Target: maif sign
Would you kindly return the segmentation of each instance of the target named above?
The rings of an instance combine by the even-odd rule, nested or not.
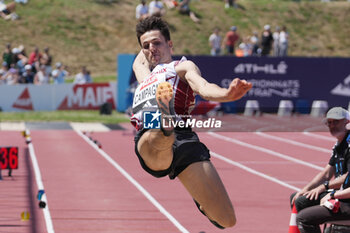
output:
[[[16,85],[0,85],[0,106],[3,111],[43,111],[66,110],[95,110],[99,109],[101,105],[107,102],[111,103],[114,110],[116,107],[116,82],[111,82],[109,83],[98,83],[78,85],[70,84],[59,84],[37,85],[30,84]]]
[[[108,102],[112,103],[115,109],[114,100],[114,94],[115,90],[108,84],[98,84],[76,85],[74,86],[72,91],[67,95],[58,108],[58,110],[81,109],[98,109],[103,103]]]

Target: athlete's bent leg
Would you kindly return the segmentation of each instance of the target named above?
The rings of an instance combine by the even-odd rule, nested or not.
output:
[[[174,134],[169,136],[165,136],[160,130],[149,130],[143,134],[138,142],[137,148],[142,158],[147,166],[151,169],[155,171],[165,170],[171,165],[173,158],[173,150],[172,146],[174,142],[175,138]]]
[[[202,210],[203,210],[210,220],[212,220],[216,222],[220,225],[224,227],[233,227],[236,223],[236,219],[235,212],[229,197],[223,184],[215,168],[210,161],[205,161],[201,162],[197,162],[190,165],[182,172],[177,176],[183,184],[191,195],[200,205]]]
[[[152,170],[157,171],[168,169],[172,162],[173,158],[173,150],[172,146],[174,142],[175,138],[173,130],[173,127],[164,128],[161,126],[163,130],[150,130],[145,132],[141,137],[138,143],[138,148],[139,153],[147,166]],[[173,113],[173,90],[171,85],[167,82],[163,82],[158,85],[156,92],[156,100],[158,105],[158,109],[160,112],[163,118],[171,118]]]

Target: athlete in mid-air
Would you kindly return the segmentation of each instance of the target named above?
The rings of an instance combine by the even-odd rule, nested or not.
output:
[[[178,116],[186,116],[190,114],[195,102],[196,93],[206,100],[222,102],[235,101],[244,96],[251,88],[252,84],[244,80],[234,79],[228,88],[222,88],[213,83],[209,83],[202,77],[197,65],[183,57],[180,61],[173,61],[171,56],[173,45],[167,23],[160,18],[152,16],[140,21],[136,28],[138,40],[141,46],[141,50],[134,62],[133,67],[139,85],[135,92],[133,106],[133,115],[130,119],[138,131],[135,137],[135,151],[144,170],[155,177],[163,177],[168,175],[172,179],[178,177],[194,200],[198,208],[213,224],[221,229],[234,226],[236,222],[236,218],[233,206],[222,182],[214,166],[210,161],[209,151],[205,145],[199,141],[197,134],[189,127],[184,128],[161,125],[161,130],[143,128],[143,114],[146,109],[156,108],[163,117],[172,120],[177,120]]]

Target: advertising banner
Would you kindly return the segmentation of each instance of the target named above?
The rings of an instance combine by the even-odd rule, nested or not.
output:
[[[243,109],[247,100],[257,100],[260,106],[263,111],[276,111],[281,100],[291,100],[295,108],[299,108],[300,112],[310,109],[311,105],[314,100],[323,100],[328,102],[329,107],[338,106],[348,107],[350,99],[350,58],[314,58],[292,57],[277,58],[267,57],[248,57],[242,58],[223,56],[216,57],[208,56],[186,56],[188,60],[193,61],[199,68],[203,77],[207,80],[227,88],[232,80],[237,77],[249,81],[253,83],[253,88],[242,99],[230,104],[237,109]],[[123,66],[124,73],[119,72],[118,76],[119,84],[124,83],[127,87],[119,91],[118,101],[123,101],[123,105],[118,106],[126,106],[117,110],[125,111],[127,106],[131,105],[132,97],[132,91],[137,85],[136,80],[132,71],[132,62],[135,55],[124,55],[117,58],[128,60],[129,67]],[[181,56],[177,56],[173,59],[179,60]]]
[[[56,85],[52,84],[44,85],[24,84],[12,85],[0,85],[0,106],[3,111],[43,111],[66,110],[98,110],[103,103],[110,102],[114,110],[116,107],[115,101],[116,97],[116,82],[111,82],[109,83],[96,83],[79,85],[71,84],[62,84]]]
[[[342,58],[296,58],[292,57],[282,58],[269,58],[253,57],[243,58],[221,57],[187,57],[198,65],[201,70],[202,74],[208,81],[213,82],[222,87],[228,87],[231,81],[237,77],[244,79],[253,83],[253,87],[245,97],[235,103],[239,107],[244,107],[246,100],[257,100],[262,108],[276,108],[281,100],[293,100],[294,106],[303,105],[300,107],[311,107],[312,101],[317,100],[324,100],[328,102],[329,106],[333,106],[337,105],[347,107],[350,99],[350,59]]]

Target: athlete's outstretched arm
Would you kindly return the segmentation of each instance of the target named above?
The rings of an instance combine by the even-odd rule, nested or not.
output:
[[[143,52],[141,50],[136,57],[133,64],[133,70],[135,74],[136,78],[139,83],[141,83],[144,79],[146,77],[151,73],[148,61],[147,61],[145,56]]]
[[[199,94],[203,98],[207,100],[222,102],[228,102],[237,100],[243,97],[251,88],[253,85],[245,80],[241,80],[237,78],[233,80],[228,88],[222,88],[215,84],[207,82],[201,75],[199,68],[191,61],[184,61],[175,67],[177,74],[189,84],[195,93]]]

